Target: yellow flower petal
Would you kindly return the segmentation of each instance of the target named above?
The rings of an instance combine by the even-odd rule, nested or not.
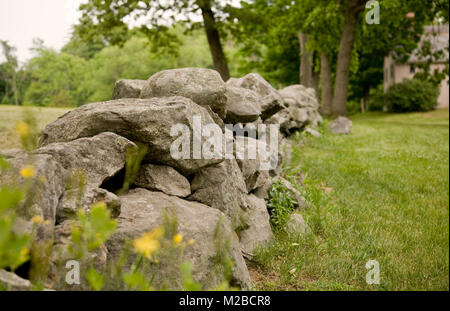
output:
[[[32,166],[28,165],[24,167],[20,170],[20,172],[21,176],[26,179],[34,177],[36,173],[34,167]]]
[[[188,245],[193,245],[195,242],[195,240],[191,238],[188,242]]]
[[[149,259],[151,259],[151,256],[153,252],[157,251],[160,247],[160,243],[158,240],[163,233],[163,229],[161,228],[157,228],[152,231],[146,233],[141,236],[133,241],[133,246],[136,252],[143,254],[143,255]]]
[[[178,233],[179,234],[176,234],[173,238],[174,243],[177,244],[181,243],[183,239],[183,236],[182,235]]]
[[[39,224],[44,222],[44,218],[41,216],[35,215],[37,216],[33,216],[31,220],[34,224]]]

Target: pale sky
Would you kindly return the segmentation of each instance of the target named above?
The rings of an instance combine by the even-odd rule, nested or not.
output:
[[[52,48],[59,49],[70,39],[71,26],[76,23],[79,17],[77,9],[82,0],[0,0],[0,40],[7,40],[11,44],[17,48],[17,55],[22,63],[33,56],[29,49],[32,45],[33,38],[40,38],[44,40],[45,45]]]

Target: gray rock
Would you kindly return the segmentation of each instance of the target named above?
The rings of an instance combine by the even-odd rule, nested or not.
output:
[[[191,193],[189,181],[174,169],[172,167],[148,164],[143,164],[140,168],[135,180],[133,183],[139,187],[151,190],[161,191],[169,195],[183,197],[188,197]]]
[[[258,120],[261,113],[259,98],[258,94],[250,90],[241,87],[237,87],[227,86],[226,90],[227,102],[227,114],[225,120],[227,124],[243,123],[247,123],[252,122]]]
[[[177,219],[179,233],[181,233],[186,241],[193,239],[196,243],[186,246],[180,262],[190,261],[193,265],[193,278],[204,285],[205,289],[213,289],[223,281],[223,271],[217,263],[217,247],[221,248],[220,253],[229,257],[234,263],[232,282],[244,289],[250,289],[251,283],[246,265],[241,253],[237,236],[231,229],[229,222],[223,214],[219,211],[199,203],[186,201],[174,196],[169,196],[161,192],[153,192],[143,189],[135,189],[122,196],[123,205],[118,228],[107,243],[109,253],[108,258],[117,258],[122,250],[123,242],[128,239],[135,239],[145,233],[163,225],[165,213]],[[155,285],[164,282],[172,289],[183,289],[182,280],[179,270],[162,265],[155,268]]]
[[[98,188],[93,188],[88,186],[86,189],[79,188],[66,190],[59,202],[57,209],[57,223],[60,223],[68,219],[75,218],[77,212],[80,208],[88,212],[89,212],[92,205],[99,202],[104,202],[111,213],[111,216],[115,218],[120,214],[121,201],[116,195],[104,189]]]
[[[146,98],[172,96],[181,96],[189,98],[199,105],[204,106],[208,106],[223,119],[226,117],[226,109],[227,99],[225,93],[225,84],[217,71],[209,69],[199,68],[183,68],[177,69],[165,70],[157,73],[150,77],[147,82],[140,95],[140,98]]]
[[[132,141],[146,144],[150,147],[146,158],[149,162],[168,165],[174,167],[186,175],[194,173],[203,167],[221,162],[222,158],[204,159],[193,159],[193,148],[190,148],[190,159],[175,159],[171,154],[171,144],[180,137],[171,135],[172,126],[179,124],[187,126],[191,137],[193,130],[193,116],[201,117],[202,126],[215,123],[206,110],[189,99],[182,97],[164,97],[162,98],[140,99],[123,99],[99,103],[95,103],[82,106],[64,115],[54,122],[46,126],[40,140],[40,145],[45,146],[54,142],[67,142],[83,137],[94,136],[106,131],[113,132]],[[192,136],[189,141],[192,147]],[[207,140],[203,138],[202,143]]]
[[[67,170],[71,175],[78,174],[84,175],[85,179],[85,183],[92,187],[98,187],[107,179],[112,177],[125,166],[126,158],[126,153],[128,149],[137,148],[135,144],[127,139],[114,133],[106,132],[97,135],[93,137],[81,138],[68,142],[58,142],[47,145],[36,150],[35,153],[40,154],[46,154],[50,155]]]
[[[266,143],[259,142],[255,139],[248,137],[242,137],[243,142],[242,145],[238,144],[235,153],[236,160],[244,178],[247,190],[249,192],[263,185],[265,181],[269,176],[269,170],[262,170],[262,161],[268,161],[259,155],[258,148],[258,143],[262,144],[267,149]],[[251,154],[249,149],[254,149],[252,148],[257,147],[253,154]]]
[[[24,279],[20,277],[14,273],[6,271],[7,270],[0,269],[0,290],[15,291],[29,291],[31,288],[31,284],[29,280]]]
[[[18,185],[21,187],[28,187],[29,190],[17,210],[18,215],[28,220],[37,215],[44,217],[45,220],[49,220],[52,226],[55,222],[56,210],[59,200],[64,190],[65,179],[66,173],[64,169],[51,155],[39,154],[29,155],[24,152],[21,154],[16,154],[17,156],[7,159],[11,166],[9,170],[5,171],[0,174],[0,185]],[[36,174],[27,179],[22,178],[19,171],[26,166],[31,166]]]
[[[314,89],[308,88],[302,85],[298,84],[296,85],[292,85],[282,89],[278,91],[282,98],[289,103],[289,107],[295,106],[299,108],[311,107],[317,109],[318,109],[319,105]]]
[[[301,235],[305,235],[309,230],[309,228],[307,224],[300,213],[293,213],[290,218],[286,225],[286,231],[292,234]]]
[[[269,193],[274,181],[274,178],[270,177],[264,181],[266,182],[264,183],[255,189],[252,193],[257,197],[263,199],[268,200],[270,196]]]
[[[196,201],[217,209],[225,213],[231,221],[234,229],[241,226],[242,215],[244,210],[248,207],[247,197],[247,190],[245,182],[236,160],[234,159],[228,159],[217,165],[209,167],[203,169],[195,175],[191,183],[192,195],[188,197],[189,200]]]
[[[339,116],[338,118],[331,123],[330,123],[329,127],[330,131],[336,134],[350,134],[352,129],[352,121],[349,119],[345,117]]]
[[[305,132],[311,135],[312,136],[317,137],[321,137],[322,135],[321,133],[316,130],[312,128],[309,127],[305,129]]]
[[[228,86],[240,87],[248,89],[253,91],[258,94],[261,98],[261,117],[263,121],[267,119],[279,111],[285,108],[283,100],[279,93],[265,80],[257,73],[250,73],[243,77],[238,79],[234,78],[227,81]]]
[[[131,98],[139,98],[141,91],[146,84],[147,80],[135,80],[121,79],[121,80],[116,81],[113,93],[112,99]]]
[[[258,247],[262,247],[268,244],[271,240],[273,236],[270,223],[270,217],[266,207],[266,203],[264,199],[261,199],[252,194],[248,196],[249,203],[249,210],[245,213],[246,223],[248,228],[239,233],[241,248],[247,253],[251,253]]]

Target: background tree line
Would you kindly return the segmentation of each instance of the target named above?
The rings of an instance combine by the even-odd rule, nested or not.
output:
[[[14,48],[6,42],[1,41],[4,62],[0,64],[0,102],[4,104],[22,104],[64,106],[77,106],[90,102],[110,99],[114,81],[121,78],[144,79],[163,69],[192,66],[215,68],[226,81],[231,76],[240,76],[250,72],[258,72],[276,87],[299,83],[316,89],[325,114],[343,115],[366,107],[370,95],[379,90],[383,80],[383,59],[391,50],[405,61],[417,46],[425,25],[438,22],[448,23],[448,0],[382,0],[376,1],[346,0],[250,0],[237,2],[230,0],[146,0],[90,0],[79,7],[83,17],[74,28],[71,39],[59,52],[47,48],[41,40],[35,40],[33,47],[35,56],[22,66],[18,64]],[[365,16],[373,11],[375,4],[379,4],[380,24],[368,24]],[[440,82],[443,74],[431,77],[426,71],[420,78]],[[414,12],[414,18],[406,18],[409,12]]]

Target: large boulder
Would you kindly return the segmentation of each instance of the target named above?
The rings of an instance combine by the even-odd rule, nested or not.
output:
[[[113,93],[112,99],[131,98],[139,98],[141,91],[146,84],[147,80],[135,80],[121,79],[121,80],[116,81]]]
[[[186,241],[192,239],[195,243],[186,246],[181,262],[188,261],[193,264],[193,278],[204,285],[204,289],[213,289],[223,281],[223,270],[217,260],[217,252],[229,257],[234,263],[232,282],[244,289],[249,289],[251,285],[249,274],[244,260],[241,253],[237,236],[231,229],[230,223],[220,211],[196,202],[185,201],[177,197],[167,195],[161,192],[153,192],[138,188],[122,196],[123,205],[118,228],[107,243],[108,252],[108,259],[119,258],[125,240],[138,238],[145,233],[163,225],[166,214],[176,218],[178,225],[178,232],[182,234]],[[154,284],[160,284],[164,282],[172,289],[179,289],[183,288],[180,270],[167,268],[163,263],[154,270]]]
[[[225,93],[225,84],[217,71],[209,69],[199,68],[184,68],[180,69],[174,69],[161,71],[149,78],[140,95],[140,98],[165,97],[168,96],[181,96],[189,98],[199,105],[204,106],[208,106],[223,119],[226,117],[226,111],[227,99]]]
[[[55,142],[66,142],[85,137],[91,137],[106,131],[113,132],[134,142],[140,142],[148,145],[149,149],[146,159],[152,163],[165,164],[173,167],[185,174],[193,174],[203,167],[219,163],[223,160],[219,156],[211,159],[194,159],[192,147],[189,154],[184,158],[177,159],[171,155],[171,147],[174,142],[182,137],[175,136],[180,134],[171,127],[180,125],[186,128],[186,133],[189,146],[192,146],[192,134],[194,130],[194,116],[201,118],[201,127],[215,122],[206,110],[189,99],[182,97],[164,97],[162,98],[140,99],[123,99],[85,105],[78,108],[64,115],[54,122],[46,126],[40,140],[40,145],[45,146]],[[202,138],[201,145],[207,139]]]
[[[228,86],[245,88],[253,91],[260,96],[260,100],[261,116],[262,120],[265,120],[274,114],[281,110],[285,108],[283,100],[279,93],[263,78],[259,74],[255,73],[250,73],[243,77],[238,79],[236,78],[232,78],[227,81]]]
[[[244,211],[248,206],[247,197],[247,190],[245,182],[235,158],[225,160],[220,164],[202,169],[201,171],[194,175],[191,185],[192,195],[187,198],[190,200],[197,201],[223,212],[230,218],[234,229],[241,226],[242,216]]]
[[[127,150],[137,148],[135,144],[129,140],[114,133],[109,132],[105,132],[92,137],[81,138],[67,142],[57,142],[49,144],[36,150],[35,153],[40,154],[46,154],[50,155],[67,170],[71,175],[82,174],[85,178],[85,183],[91,187],[98,187],[107,179],[112,177],[125,166]]]
[[[227,86],[226,90],[227,102],[227,112],[225,120],[227,124],[243,123],[247,123],[252,122],[258,120],[261,113],[261,109],[258,94],[250,90],[241,87],[237,87]]]
[[[349,119],[345,117],[339,116],[338,118],[331,123],[330,122],[329,128],[332,133],[339,134],[350,134],[352,129],[352,121]]]
[[[169,195],[181,197],[188,197],[191,193],[189,181],[186,178],[171,167],[151,164],[143,164],[140,168],[134,182],[136,186],[150,190],[161,191]]]
[[[17,210],[19,216],[29,220],[34,216],[38,215],[49,221],[52,226],[55,222],[57,206],[60,198],[64,190],[66,171],[51,155],[43,154],[31,154],[23,153],[15,153],[13,157],[6,158],[12,167],[8,170],[4,171],[0,174],[0,185],[18,185],[29,190]],[[24,167],[27,172],[21,172]]]
[[[239,233],[241,247],[245,253],[253,253],[256,248],[266,246],[271,240],[273,236],[270,223],[270,217],[267,209],[265,200],[257,197],[252,194],[248,196],[249,205],[249,209],[244,216],[246,220],[247,228]]]
[[[310,88],[306,88],[305,86],[298,84],[296,85],[291,85],[278,91],[281,96],[289,106],[289,107],[294,106],[301,108],[309,107],[318,109],[319,105],[314,89]]]

